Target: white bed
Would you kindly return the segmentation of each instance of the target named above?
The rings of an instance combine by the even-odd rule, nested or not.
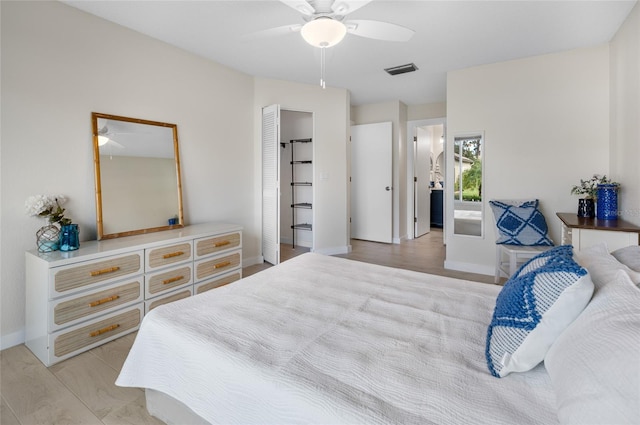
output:
[[[454,212],[454,234],[465,235],[481,236],[482,228],[482,211],[470,210],[456,209]]]
[[[305,423],[342,424],[559,424],[555,394],[550,377],[542,363],[527,373],[514,373],[498,380],[487,371],[485,344],[499,286],[407,271],[308,253],[224,287],[154,309],[145,318],[116,384],[147,389],[147,409],[166,423],[281,424]]]

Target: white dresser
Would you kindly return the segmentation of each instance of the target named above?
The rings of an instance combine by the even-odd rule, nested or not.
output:
[[[82,242],[79,251],[40,253],[35,250],[26,252],[26,346],[47,366],[75,355],[137,330],[144,315],[157,306],[209,290],[239,280],[242,276],[242,227],[225,223],[207,223],[166,231],[106,240]]]

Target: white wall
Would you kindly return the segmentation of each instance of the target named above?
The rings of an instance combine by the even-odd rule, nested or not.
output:
[[[488,205],[489,199],[534,197],[539,198],[554,240],[560,242],[561,226],[555,212],[571,212],[577,210],[577,197],[569,194],[571,186],[595,173],[609,174],[609,46],[602,46],[534,57],[450,72],[447,82],[447,157],[451,161],[453,137],[458,133],[483,131],[485,136],[485,184],[483,188],[485,213],[485,238],[479,239],[452,235],[452,222],[447,220],[447,242],[445,267],[493,274],[496,235],[492,213]],[[452,198],[446,199],[446,211],[452,211]],[[453,167],[447,168],[449,183],[453,177],[449,175]]]
[[[254,151],[256,147],[253,127],[253,77],[222,66],[57,2],[1,2],[2,93],[1,104],[1,261],[0,285],[1,301],[1,349],[22,342],[24,322],[24,250],[35,249],[35,232],[45,221],[24,215],[24,202],[30,195],[60,193],[68,196],[67,213],[80,227],[81,240],[96,239],[93,157],[91,131],[91,112],[95,111],[177,124],[181,162],[185,222],[189,224],[218,220],[235,222],[244,226],[244,257],[249,262],[260,257],[260,225],[256,222],[255,175]]]
[[[409,121],[429,119],[436,118],[442,118],[446,116],[446,102],[439,103],[424,104],[414,105],[407,105],[407,120]]]
[[[640,156],[640,2],[634,8],[611,42],[611,149],[610,166],[612,178],[621,183],[619,202],[621,218],[640,226],[640,168],[637,163]]]
[[[255,228],[261,228],[261,123],[261,108],[273,104],[278,104],[284,109],[293,111],[312,112],[314,121],[313,140],[314,174],[313,178],[314,220],[313,225],[314,251],[327,254],[345,253],[350,250],[348,232],[347,149],[349,114],[349,94],[347,90],[328,87],[324,90],[320,87],[269,79],[255,78],[254,107],[254,151],[253,164],[255,172],[254,177]]]

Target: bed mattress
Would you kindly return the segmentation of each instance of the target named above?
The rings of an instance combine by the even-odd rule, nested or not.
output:
[[[501,379],[491,376],[485,363],[485,340],[495,301],[501,287],[363,263],[350,260],[308,253],[219,289],[158,307],[146,315],[116,385],[156,389],[178,400],[210,423],[239,424],[243,423],[420,424],[514,424],[557,423],[554,392],[543,364],[526,373],[515,373]]]

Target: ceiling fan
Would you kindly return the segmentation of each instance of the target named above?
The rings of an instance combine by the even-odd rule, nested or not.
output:
[[[305,23],[287,25],[268,29],[252,34],[256,36],[263,36],[282,35],[294,32],[300,32],[305,41],[316,47],[323,48],[331,47],[339,43],[347,33],[359,36],[378,40],[404,42],[409,40],[415,34],[413,30],[392,23],[372,20],[346,20],[347,15],[368,4],[372,0],[279,0],[283,3],[301,13]]]
[[[305,24],[294,24],[277,27],[253,33],[251,37],[282,35],[295,32],[300,32],[304,40],[311,45],[321,49],[321,71],[320,86],[325,89],[325,49],[340,43],[347,33],[359,36],[378,40],[404,42],[409,40],[415,34],[413,30],[387,22],[368,20],[345,20],[346,16],[356,10],[368,4],[372,0],[280,0],[281,2],[302,14]]]
[[[122,133],[115,133],[110,131],[108,127],[105,122],[105,125],[98,129],[98,145],[101,146],[109,145],[114,146],[121,149],[124,149],[124,146],[113,139],[113,135]]]

